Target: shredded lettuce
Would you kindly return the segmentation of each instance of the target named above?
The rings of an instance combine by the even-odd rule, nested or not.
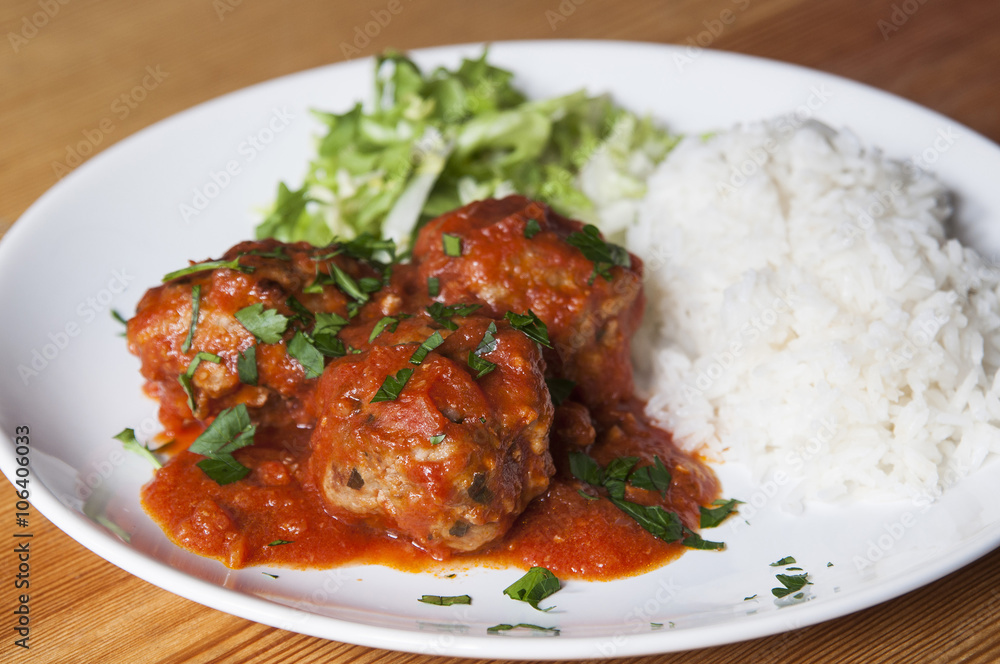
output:
[[[389,51],[376,58],[374,107],[366,111],[360,103],[344,113],[314,112],[327,127],[301,187],[293,189],[281,182],[273,205],[257,229],[257,236],[324,245],[336,238],[350,239],[365,233],[393,239],[403,247],[427,220],[475,200],[517,193],[546,202],[562,214],[600,223],[600,210],[620,199],[636,200],[645,193],[644,177],[679,140],[665,130],[614,105],[607,95],[590,97],[583,91],[550,99],[530,101],[512,85],[513,73],[489,64],[486,51],[477,59],[465,59],[457,69],[438,68],[426,74],[403,53]],[[580,179],[588,164],[599,159],[596,184]]]

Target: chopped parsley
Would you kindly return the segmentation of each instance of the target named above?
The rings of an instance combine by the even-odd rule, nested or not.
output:
[[[167,274],[162,278],[162,282],[166,283],[177,278],[204,271],[213,270],[219,268],[226,268],[236,270],[245,273],[253,273],[254,267],[239,265],[240,256],[228,261],[222,260],[210,261],[191,265],[187,267],[176,270]]]
[[[509,311],[505,314],[505,317],[515,329],[519,330],[531,339],[550,349],[552,348],[549,338],[546,325],[529,309],[526,314],[519,314]]]
[[[441,443],[446,438],[446,434],[439,434],[437,435],[433,436],[429,439],[430,445],[437,445]]]
[[[797,562],[795,558],[791,556],[787,556],[775,562],[769,564],[769,566],[774,567],[779,567],[791,565],[795,564]]]
[[[557,378],[546,379],[552,402],[554,406],[560,406],[570,395],[575,386],[575,382],[567,379]]]
[[[357,281],[356,281],[332,261],[329,265],[334,282],[343,292],[355,300],[359,303],[367,302],[369,298]]]
[[[266,572],[262,572],[262,576],[263,575],[267,576],[273,579],[277,579],[280,578],[276,575],[271,573]]]
[[[495,322],[490,322],[483,338],[475,350],[469,352],[467,363],[470,368],[477,373],[475,377],[477,379],[481,378],[492,371],[496,368],[496,364],[483,358],[482,356],[493,352],[497,346],[497,341],[494,335],[498,331]]]
[[[240,404],[235,407],[223,410],[208,427],[189,447],[189,451],[209,457],[197,464],[209,477],[222,486],[244,478],[251,471],[234,459],[233,454],[236,450],[253,444],[256,426],[251,423],[245,404]]]
[[[709,528],[716,527],[737,511],[737,506],[743,502],[736,499],[719,499],[712,503],[715,507],[712,508],[700,507],[700,528]]]
[[[527,629],[537,631],[550,633],[554,636],[558,636],[560,632],[559,628],[551,627],[544,627],[532,624],[522,623],[517,624],[501,624],[495,625],[487,629],[487,634],[497,634],[516,629]]]
[[[756,599],[758,595],[756,594],[754,594],[754,595],[746,597],[745,596],[743,601],[748,601]]]
[[[429,297],[436,297],[440,292],[440,281],[438,277],[427,277],[427,283],[428,293]]]
[[[130,428],[125,428],[118,434],[112,437],[122,442],[125,449],[138,454],[145,458],[157,469],[162,467],[162,464],[151,449],[146,445],[141,445],[136,439],[134,429]]]
[[[505,589],[503,593],[514,600],[526,602],[538,611],[549,611],[553,606],[543,610],[538,606],[539,602],[555,593],[561,589],[561,584],[559,580],[551,571],[544,567],[534,566],[523,576]]]
[[[428,595],[423,595],[416,601],[424,603],[441,606],[462,605],[471,605],[473,599],[468,595],[450,596]]]
[[[409,368],[404,368],[399,370],[395,376],[387,376],[382,385],[378,390],[370,403],[396,400],[404,387],[413,374],[414,370]]]
[[[794,593],[798,593],[807,585],[811,585],[811,581],[808,580],[808,574],[791,575],[777,574],[776,579],[781,583],[783,587],[777,587],[772,589],[772,594],[777,598],[783,598]],[[800,595],[796,595],[795,599],[801,599]]]
[[[611,280],[610,269],[615,266],[627,268],[631,267],[631,260],[627,250],[620,246],[608,243],[602,239],[597,226],[587,224],[582,231],[570,234],[566,239],[567,243],[581,250],[585,257],[595,265],[587,283],[591,286],[598,274],[607,281]]]
[[[429,353],[431,351],[435,349],[442,344],[444,340],[440,332],[436,331],[428,337],[412,355],[409,360],[410,363],[417,365],[421,364]]]
[[[312,324],[314,320],[314,314],[294,296],[289,296],[285,303],[295,314],[290,318],[290,322],[296,322],[300,323],[304,326],[308,326]]]
[[[368,339],[368,343],[372,343],[384,330],[388,329],[390,333],[394,333],[398,327],[400,321],[404,318],[410,317],[408,314],[401,314],[397,316],[385,316],[376,323]]]
[[[467,363],[470,368],[475,374],[475,379],[479,379],[493,371],[496,367],[496,364],[478,356],[472,351],[470,351],[468,356]]]
[[[588,455],[581,452],[570,452],[569,457],[570,469],[574,477],[591,486],[602,487],[607,491],[609,500],[619,509],[656,537],[668,543],[679,541],[688,548],[717,550],[725,547],[724,543],[705,540],[684,525],[676,513],[668,511],[657,505],[647,506],[630,501],[625,498],[627,484],[642,489],[657,491],[664,497],[671,481],[670,474],[658,457],[654,457],[654,464],[636,468],[639,457],[622,457],[614,459],[604,468]],[[581,495],[590,499],[588,495],[581,491]]]
[[[193,339],[199,315],[201,285],[194,285],[192,289],[192,303],[191,320],[187,336],[181,346],[181,351],[185,353],[189,352]]]
[[[112,309],[110,313],[113,319],[120,323],[127,328],[128,321],[124,318],[122,314],[115,309]],[[120,336],[125,336],[124,331]]]
[[[611,496],[610,499],[613,504],[626,514],[635,520],[639,525],[659,539],[668,543],[680,540],[684,534],[684,526],[677,514],[673,512],[669,512],[658,505],[646,506]]]
[[[252,386],[257,386],[258,382],[258,371],[256,361],[256,346],[250,346],[244,351],[239,352],[237,359],[237,370],[239,379],[241,383]]]
[[[195,414],[195,409],[193,385],[193,379],[195,372],[202,361],[206,361],[218,364],[221,362],[221,357],[212,353],[205,351],[200,351],[195,355],[184,374],[179,374],[178,379],[187,397],[187,404],[192,413]]]
[[[274,309],[264,309],[264,304],[259,302],[241,309],[234,314],[236,318],[255,338],[264,343],[274,344],[279,342],[289,323],[289,319]]]
[[[281,539],[277,539],[267,544],[267,546],[272,547],[293,543],[295,542]]]
[[[720,550],[725,549],[725,544],[721,542],[712,541],[704,539],[698,534],[685,527],[684,534],[683,545],[689,548],[705,550]]]
[[[336,337],[340,331],[349,324],[348,320],[335,313],[327,313],[317,312],[315,316],[315,325],[311,336],[313,345],[319,352],[328,357],[340,357],[345,355],[347,351],[342,340]]]
[[[671,480],[671,474],[665,467],[658,456],[654,456],[654,464],[635,469],[630,475],[629,480],[632,485],[638,488],[653,491],[658,491],[664,499],[669,488]],[[704,525],[704,518],[703,516],[701,527],[708,527]]]
[[[442,237],[443,250],[446,255],[452,257],[458,257],[462,256],[462,241],[461,237],[444,233]]]
[[[297,331],[288,344],[287,349],[288,354],[295,359],[303,366],[307,379],[312,379],[317,378],[322,374],[324,366],[324,358],[322,353],[318,350],[304,333]]]
[[[479,304],[467,304],[445,305],[436,302],[425,308],[429,316],[436,322],[446,328],[453,331],[458,329],[458,325],[451,320],[454,317],[464,317],[468,316],[483,306]]]
[[[524,237],[528,239],[533,238],[537,233],[541,231],[540,225],[537,219],[532,218],[527,220],[524,231]]]

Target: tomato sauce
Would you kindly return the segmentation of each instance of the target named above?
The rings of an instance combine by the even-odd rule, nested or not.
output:
[[[579,494],[582,484],[568,473],[567,449],[553,449],[558,471],[546,492],[534,500],[500,542],[483,551],[437,560],[408,541],[358,523],[347,523],[327,513],[322,497],[299,480],[309,448],[310,429],[301,427],[259,429],[254,446],[237,451],[236,458],[252,471],[246,480],[220,487],[195,465],[204,457],[183,450],[170,460],[143,490],[143,506],[177,545],[235,568],[258,565],[276,565],[305,568],[325,568],[354,564],[378,564],[409,571],[438,570],[471,565],[530,567],[545,566],[561,578],[608,580],[642,573],[666,564],[683,553],[682,545],[658,540],[605,498],[591,499]],[[698,506],[708,504],[718,496],[719,487],[713,473],[701,461],[678,450],[667,433],[648,422],[637,400],[595,416],[598,433],[590,454],[603,465],[617,456],[636,456],[649,463],[657,455],[671,472],[672,482],[666,498],[630,487],[627,499],[646,504],[657,504],[677,513],[690,528],[698,526]]]

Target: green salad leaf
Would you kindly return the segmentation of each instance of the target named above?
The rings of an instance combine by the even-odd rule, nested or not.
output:
[[[395,240],[402,246],[425,221],[475,200],[517,193],[548,203],[561,214],[596,222],[593,197],[599,197],[602,205],[619,197],[639,198],[645,191],[644,175],[674,146],[678,137],[614,105],[608,95],[590,96],[583,90],[559,97],[529,101],[513,84],[513,73],[488,62],[486,50],[477,58],[464,59],[458,67],[423,70],[405,54],[390,50],[375,58],[373,100],[369,105],[358,103],[343,112],[313,112],[326,128],[300,188],[280,183],[275,200],[257,229],[257,238],[272,237],[288,242],[303,240],[323,246],[337,237],[350,239],[366,233]],[[600,180],[610,185],[585,195],[580,177],[582,168],[595,157],[601,163]]]

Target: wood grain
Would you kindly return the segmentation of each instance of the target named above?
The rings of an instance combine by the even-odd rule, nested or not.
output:
[[[0,151],[0,234],[58,179],[53,163],[64,162],[69,149],[111,121],[113,129],[102,134],[95,153],[154,122],[220,94],[287,73],[344,59],[344,47],[385,0],[337,3],[314,0],[286,3],[239,0],[173,0],[169,2],[129,2],[125,0],[5,0],[0,7],[6,42],[0,45],[0,125],[5,129]],[[403,0],[405,10],[360,50],[366,56],[390,46],[404,49],[449,43],[533,38],[603,38],[686,44],[698,39],[727,8],[740,7],[736,20],[711,37],[709,46],[793,62],[853,78],[903,96],[941,112],[996,141],[1000,139],[1000,3],[990,0],[681,0],[667,2],[574,0],[488,2]],[[351,646],[277,630],[223,614],[169,594],[108,564],[32,513],[32,649],[13,648],[7,620],[0,618],[0,661],[136,663],[363,662],[427,662],[435,658]],[[643,662],[698,663],[915,663],[1000,662],[1000,550],[943,580],[879,606],[820,625],[729,646],[637,659]],[[141,81],[148,67],[159,67],[168,76],[123,116],[112,105]],[[0,616],[13,606],[14,557],[0,554]],[[14,533],[14,497],[7,484],[0,504],[0,538]],[[24,26],[33,19],[43,24],[33,32]],[[59,7],[42,21],[43,7]]]

